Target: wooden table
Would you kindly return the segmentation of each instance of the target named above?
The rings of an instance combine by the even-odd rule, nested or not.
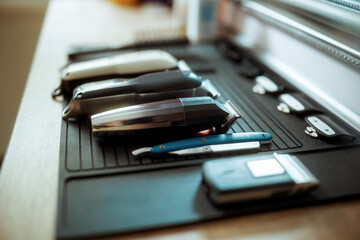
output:
[[[114,43],[124,43],[133,41],[135,30],[166,26],[170,17],[169,13],[155,15],[146,9],[128,8],[117,7],[109,2],[97,0],[52,0],[49,5],[38,45],[8,150],[1,170],[0,181],[0,239],[51,239],[55,238],[58,175],[58,168],[61,114],[62,107],[61,103],[53,101],[50,96],[50,92],[59,85],[59,68],[66,63],[66,50],[69,45],[78,43],[91,44]],[[210,222],[170,228],[128,235],[118,237],[129,239],[288,239],[360,239],[360,200],[353,200],[322,205],[239,217]]]

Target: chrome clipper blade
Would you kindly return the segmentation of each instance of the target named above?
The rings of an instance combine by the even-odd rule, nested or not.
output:
[[[228,100],[224,105],[227,110],[228,110],[229,114],[226,118],[223,124],[218,128],[215,130],[219,133],[226,133],[231,127],[237,119],[242,117],[242,115],[238,109]]]

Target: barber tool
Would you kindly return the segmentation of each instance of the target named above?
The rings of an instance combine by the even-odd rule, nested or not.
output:
[[[61,71],[61,80],[62,78],[61,86],[53,92],[53,98],[64,93],[71,93],[75,87],[85,83],[117,77],[135,77],[146,73],[167,70],[177,68],[177,61],[173,56],[166,52],[161,50],[143,50],[145,51],[140,51],[128,53],[124,53],[113,56],[95,59],[72,63],[64,67]]]
[[[68,118],[75,117],[79,115],[90,115],[116,108],[143,103],[163,100],[184,97],[209,96],[215,99],[220,95],[219,93],[209,80],[203,80],[201,77],[190,71],[172,70],[173,71],[151,73],[143,75],[139,77],[125,81],[122,79],[114,79],[85,84],[81,85],[74,90],[73,96],[69,104],[64,110],[62,114],[63,118]]]
[[[62,69],[62,79],[71,81],[70,80],[107,75],[124,75],[136,73],[141,73],[175,68],[177,65],[177,60],[167,52],[160,50],[146,50],[124,54],[103,58],[74,63],[71,64]]]
[[[304,97],[297,93],[283,93],[285,94],[281,94],[278,98],[280,102],[277,107],[278,110],[284,113],[293,113],[297,115],[303,115],[313,112],[311,113],[317,112],[321,112],[320,110],[304,98]]]
[[[207,96],[201,97],[180,98],[154,102],[120,108],[96,114],[91,116],[92,130],[93,134],[99,136],[116,136],[135,133],[144,133],[149,129],[153,133],[157,133],[159,129],[166,130],[167,135],[172,132],[191,133],[195,133],[204,130],[214,128],[216,133],[225,133],[233,124],[235,120],[241,117],[240,113],[230,101],[223,104]]]
[[[252,87],[253,92],[258,93],[256,94],[264,95],[265,93],[276,94],[282,91],[284,88],[283,86],[279,85],[267,76],[263,75],[259,75],[261,76],[257,76],[255,79],[256,84]]]
[[[273,154],[240,156],[215,160],[211,160],[204,163],[202,169],[204,182],[208,189],[208,194],[211,200],[216,204],[220,205],[238,202],[242,202],[266,199],[278,197],[285,197],[300,193],[303,194],[309,190],[319,185],[319,181],[300,161],[297,157],[287,154],[277,154]]]
[[[192,155],[212,153],[217,153],[233,151],[242,151],[251,152],[258,151],[260,146],[260,142],[265,143],[269,143],[273,140],[271,134],[263,132],[250,132],[248,133],[244,133],[222,134],[212,135],[192,138],[170,142],[161,144],[151,147],[146,147],[138,149],[133,151],[132,154],[137,157],[146,154],[150,154],[151,157],[160,157],[166,155],[166,154],[183,156],[184,155]]]
[[[305,133],[312,137],[316,138],[320,138],[327,141],[338,140],[353,140],[357,137],[336,123],[330,118],[324,115],[318,114],[318,115],[305,116],[305,121],[310,125],[305,129]]]

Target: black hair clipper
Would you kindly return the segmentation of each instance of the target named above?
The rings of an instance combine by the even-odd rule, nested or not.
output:
[[[171,55],[167,52],[162,50],[144,50],[135,52],[116,54],[118,55],[107,57],[94,59],[78,62],[70,63],[61,69],[61,85],[53,91],[52,95],[54,98],[63,94],[71,94],[75,87],[85,83],[107,79],[124,77],[123,78],[133,77],[152,72],[161,71],[178,68],[178,61]]]
[[[129,135],[137,133],[144,133],[148,132],[160,134],[160,131],[165,130],[166,135],[174,132],[181,133],[195,133],[203,130],[214,129],[216,133],[225,133],[233,124],[235,120],[241,117],[240,113],[230,101],[223,104],[207,96],[204,97],[200,97],[180,98],[162,101],[148,103],[120,108],[104,112],[91,116],[92,130],[93,134],[97,136],[114,136]]]
[[[146,74],[136,78],[125,81],[121,79],[114,79],[84,84],[76,88],[69,104],[64,110],[62,114],[62,118],[69,118],[76,117],[80,115],[90,115],[116,108],[143,103],[183,97],[209,96],[215,99],[220,95],[218,91],[214,87],[209,80],[203,80],[201,77],[190,71],[172,70],[174,71],[161,72]]]

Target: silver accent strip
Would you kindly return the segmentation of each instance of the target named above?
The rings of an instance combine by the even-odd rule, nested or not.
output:
[[[296,184],[293,190],[292,191],[292,195],[300,190],[306,190],[309,188],[317,186],[319,184],[319,180],[304,166],[295,156],[293,156],[285,154],[280,154],[274,153],[274,156],[278,161],[285,169],[290,176],[295,182]]]
[[[243,143],[236,143],[226,144],[208,145],[200,147],[195,148],[191,148],[185,149],[169,152],[169,154],[178,155],[180,156],[185,155],[208,154],[215,153],[231,152],[236,151],[243,153],[251,153],[258,152],[260,148],[260,142],[247,142]]]
[[[224,127],[231,127],[233,124],[237,119],[242,117],[242,115],[238,109],[228,100],[224,105],[227,110],[229,111],[229,115],[226,118],[226,122],[221,126]]]
[[[179,60],[177,64],[179,69],[183,71],[192,71],[190,67],[186,62],[187,61],[181,60]]]
[[[216,89],[216,87],[212,84],[210,80],[206,79],[207,80],[204,80],[202,84],[206,90],[207,89],[210,93],[211,95],[210,97],[214,99],[216,99],[221,96],[220,92]]]

